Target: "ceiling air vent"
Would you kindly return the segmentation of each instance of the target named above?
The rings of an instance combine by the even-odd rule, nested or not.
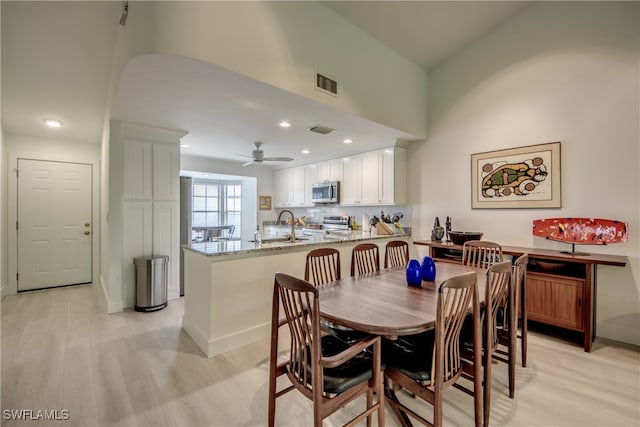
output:
[[[309,128],[309,131],[324,135],[328,134],[336,130],[325,126],[318,125],[312,126],[314,127]]]
[[[337,85],[337,81],[331,79],[316,72],[316,80],[315,84],[317,89],[327,92],[333,95],[337,96],[338,92]]]

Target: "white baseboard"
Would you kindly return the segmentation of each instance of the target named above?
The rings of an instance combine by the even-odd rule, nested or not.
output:
[[[168,300],[172,300],[179,299],[180,297],[180,291],[178,290],[169,290],[168,293]]]
[[[198,327],[183,316],[182,321],[182,326],[185,331],[192,338],[196,344],[205,354],[209,358],[219,354],[227,352],[262,339],[269,337],[271,327],[270,323],[267,323],[229,335],[215,339],[207,337]]]
[[[8,293],[8,286],[5,282],[0,289],[0,300],[4,298]]]
[[[212,357],[214,354],[209,354],[210,350],[210,346],[211,342],[206,336],[196,325],[192,323],[183,315],[182,320],[182,327],[185,331],[193,340],[196,344],[204,353],[208,357]]]
[[[102,290],[103,297],[106,308],[108,314],[115,313],[123,311],[122,301],[113,301],[109,298],[108,293],[106,289],[106,285],[103,279],[102,275],[100,275],[100,286]]]

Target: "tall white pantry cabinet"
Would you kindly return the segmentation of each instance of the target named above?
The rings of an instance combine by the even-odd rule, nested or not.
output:
[[[179,191],[180,139],[187,133],[179,131],[163,129],[128,123],[121,123],[121,138],[115,138],[122,146],[122,271],[123,287],[122,298],[124,307],[132,307],[135,303],[135,275],[134,258],[145,256],[154,256],[165,255],[169,256],[168,274],[168,299],[179,298],[179,264],[180,260],[179,225]]]

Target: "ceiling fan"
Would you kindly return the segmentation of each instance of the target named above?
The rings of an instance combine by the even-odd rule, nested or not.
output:
[[[261,142],[254,142],[256,149],[252,150],[252,154],[251,156],[240,154],[236,154],[240,156],[251,158],[252,160],[242,165],[245,166],[253,164],[261,164],[265,161],[291,161],[295,159],[288,157],[264,157],[264,152],[260,148],[263,143]]]

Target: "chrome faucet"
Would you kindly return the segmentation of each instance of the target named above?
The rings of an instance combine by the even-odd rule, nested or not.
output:
[[[290,242],[293,243],[295,242],[295,220],[293,212],[290,210],[285,209],[281,211],[280,212],[276,220],[276,224],[280,224],[282,213],[286,213],[290,214],[291,218],[291,233],[289,237]]]

